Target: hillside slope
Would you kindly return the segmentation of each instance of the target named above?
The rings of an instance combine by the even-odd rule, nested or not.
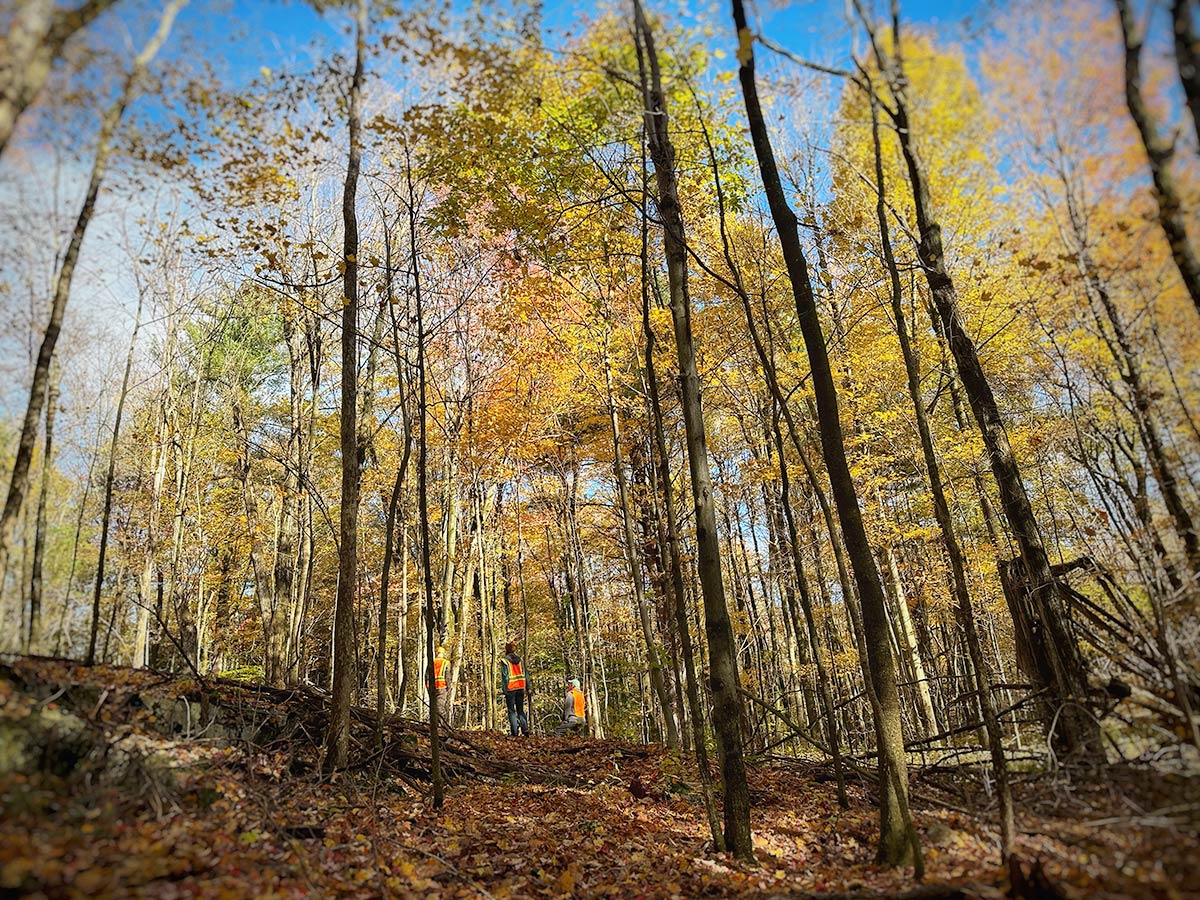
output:
[[[621,898],[857,896],[971,897],[1054,896],[1031,887],[1013,890],[999,864],[986,796],[931,772],[915,776],[919,822],[928,850],[928,885],[917,887],[906,871],[881,871],[871,864],[876,815],[867,782],[852,783],[850,810],[839,812],[827,770],[817,763],[777,760],[751,769],[758,868],[748,868],[712,851],[691,763],[656,746],[540,736],[522,740],[484,732],[451,733],[445,745],[450,784],[444,809],[435,812],[424,795],[427,772],[422,724],[390,719],[381,749],[375,749],[373,717],[363,709],[355,717],[355,766],[330,781],[317,768],[325,701],[317,694],[177,678],[142,670],[84,667],[58,660],[18,658],[0,666],[0,897],[346,897]],[[1196,778],[1117,768],[1103,785],[1083,787],[1045,776],[1021,786],[1021,854],[1027,868],[1036,861],[1065,897],[1200,897]],[[1159,812],[1137,811],[1126,794],[1156,804]]]

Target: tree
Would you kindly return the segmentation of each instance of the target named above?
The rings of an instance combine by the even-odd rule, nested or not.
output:
[[[327,771],[344,768],[348,760],[350,710],[356,679],[356,655],[354,637],[354,611],[358,582],[358,514],[361,459],[357,425],[358,407],[357,393],[358,361],[357,352],[359,245],[356,199],[361,160],[362,98],[367,20],[367,0],[357,0],[355,17],[355,63],[350,85],[347,117],[349,153],[342,198],[344,236],[343,251],[343,306],[342,310],[340,420],[341,481],[340,541],[338,548],[338,580],[332,653],[333,689],[324,765]]]
[[[102,513],[97,567],[94,581],[91,623],[86,663],[90,665],[95,664],[98,632],[100,623],[100,609],[105,577],[105,567],[109,536],[117,458],[123,415],[128,396],[138,334],[141,328],[145,291],[139,290],[134,323],[130,338],[113,424],[113,431],[109,449],[109,459],[104,485],[104,499]]]
[[[134,98],[141,78],[167,39],[175,19],[187,0],[169,0],[163,11],[156,30],[133,61],[116,99],[108,109],[103,120],[84,198],[56,276],[50,314],[37,354],[27,407],[22,425],[5,504],[0,515],[0,585],[4,584],[13,533],[29,487],[29,471],[40,422],[48,391],[48,380],[69,297],[81,247],[94,213],[98,194],[107,169],[118,127],[127,108]],[[4,621],[3,597],[0,595],[0,622]]]
[[[425,314],[417,239],[417,214],[415,193],[413,189],[411,158],[406,156],[406,182],[408,193],[407,206],[417,331],[418,417],[418,508],[420,524],[421,568],[424,593],[425,653],[426,663],[423,687],[429,698],[429,726],[434,807],[439,808],[444,803],[444,789],[440,758],[440,719],[443,713],[438,707],[438,692],[435,688],[435,626],[437,615],[435,610],[428,501],[428,410]]]
[[[53,466],[53,441],[54,425],[58,410],[60,391],[59,378],[52,372],[46,409],[44,446],[43,446],[41,478],[36,515],[35,539],[30,581],[30,604],[25,646],[26,652],[36,652],[41,641],[44,591],[44,564],[47,522],[46,517]]]
[[[645,644],[648,669],[653,690],[666,724],[666,745],[671,748],[677,748],[679,743],[678,731],[667,694],[661,661],[654,640],[641,569],[637,557],[636,542],[624,461],[621,446],[621,437],[616,400],[614,396],[612,370],[606,345],[604,369],[607,399],[614,455],[613,466],[617,483],[627,561],[634,590],[634,601]]]
[[[0,155],[4,151],[20,116],[37,98],[65,44],[74,34],[83,29],[113,4],[115,0],[86,0],[78,8],[56,9],[53,0],[18,0],[7,34],[0,41]]]
[[[1200,262],[1188,234],[1182,197],[1172,172],[1172,159],[1176,150],[1175,141],[1163,138],[1145,100],[1142,82],[1141,60],[1144,37],[1138,29],[1128,0],[1114,0],[1120,21],[1124,52],[1125,99],[1130,115],[1139,133],[1148,161],[1155,189],[1160,223],[1185,289],[1200,313]],[[1186,49],[1180,59],[1180,73],[1186,87],[1192,82],[1187,98],[1193,117],[1200,99],[1195,96],[1194,57],[1190,62]],[[1190,14],[1181,2],[1175,2],[1176,46],[1186,45],[1191,48],[1185,23],[1190,22]],[[1191,552],[1195,552],[1197,538],[1193,535]]]
[[[795,300],[796,310],[812,374],[822,450],[861,603],[870,676],[868,691],[871,696],[880,765],[881,819],[878,859],[886,865],[896,865],[911,859],[919,874],[923,868],[918,838],[908,810],[907,779],[899,702],[883,590],[862,519],[858,498],[845,453],[837,393],[795,217],[785,196],[759,101],[754,68],[753,40],[741,0],[733,0],[733,17],[738,39],[739,77],[756,156]]]
[[[935,215],[926,171],[918,149],[919,137],[910,110],[902,52],[898,2],[892,1],[892,45],[890,54],[885,51],[871,26],[867,23],[876,64],[886,79],[892,105],[880,104],[893,122],[908,172],[919,233],[918,253],[943,333],[987,450],[1008,523],[1022,555],[1009,568],[1013,614],[1038,660],[1038,676],[1053,690],[1053,702],[1044,712],[1047,727],[1061,717],[1063,742],[1071,749],[1102,756],[1099,733],[1093,718],[1084,706],[1087,690],[1085,669],[1066,612],[1066,599],[1050,567],[1049,557],[1007,434],[1007,427],[979,358],[977,346],[965,328],[953,279],[946,269],[941,227]]]
[[[879,130],[878,98],[868,81],[877,200],[876,211],[881,247],[889,278],[890,303],[903,359],[909,395],[911,399],[935,513],[950,566],[953,589],[958,604],[975,675],[976,693],[983,718],[997,788],[1000,810],[1002,856],[1007,860],[1013,851],[1015,825],[1007,763],[1004,755],[1003,738],[992,695],[992,681],[982,649],[969,589],[964,556],[951,513],[920,386],[919,364],[911,342],[905,317],[901,277],[892,248],[888,220],[882,148]],[[898,597],[899,604],[906,604],[904,597]]]
[[[709,646],[710,682],[714,700],[713,723],[717,736],[723,782],[725,839],[728,850],[741,859],[753,861],[749,795],[746,781],[741,732],[741,703],[736,653],[725,597],[704,421],[695,356],[687,278],[687,248],[659,62],[652,33],[639,0],[634,0],[635,29],[640,48],[644,50],[650,78],[642,77],[647,140],[656,175],[658,192],[655,201],[663,226],[671,309],[680,375],[689,464],[695,507],[699,573],[705,610],[705,625]]]

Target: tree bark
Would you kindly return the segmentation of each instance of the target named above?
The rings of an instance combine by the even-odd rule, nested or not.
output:
[[[894,548],[889,545],[882,550],[886,563],[885,592],[889,594],[895,608],[896,616],[892,621],[899,651],[911,676],[920,716],[926,726],[926,736],[937,733],[940,728],[930,688],[930,683],[918,649],[916,635],[899,571]]]
[[[603,720],[597,686],[596,657],[590,623],[585,572],[577,525],[578,461],[573,459],[569,480],[565,471],[560,473],[563,489],[562,555],[561,560],[576,641],[580,670],[589,713],[587,725],[591,737],[598,738],[604,737]]]
[[[100,456],[100,446],[103,423],[99,423],[94,445],[88,456],[88,466],[84,482],[84,489],[76,515],[71,560],[69,568],[53,646],[53,656],[63,651],[64,637],[69,642],[69,636],[66,632],[72,592],[74,585],[84,522],[94,480],[94,472]]]
[[[1059,717],[1063,742],[1072,750],[1079,750],[1102,757],[1099,728],[1083,704],[1087,691],[1085,667],[1072,632],[1063,596],[1051,571],[1045,545],[1008,438],[1006,424],[981,363],[976,345],[966,330],[954,283],[945,266],[940,224],[936,219],[924,164],[919,155],[917,134],[909,113],[906,78],[900,48],[898,6],[893,2],[893,49],[890,56],[883,51],[872,31],[871,39],[876,61],[887,81],[894,107],[887,110],[893,121],[908,172],[917,219],[919,238],[917,249],[943,333],[986,447],[1006,517],[1022,555],[1020,568],[1028,575],[1028,590],[1021,592],[1039,623],[1037,641],[1039,655],[1044,657],[1053,694],[1052,705],[1043,712],[1047,725]]]
[[[1156,195],[1160,224],[1183,283],[1196,308],[1200,313],[1200,262],[1188,236],[1182,198],[1171,170],[1171,161],[1175,151],[1175,143],[1160,136],[1151,111],[1145,101],[1142,89],[1141,58],[1144,36],[1139,34],[1129,0],[1114,0],[1119,16],[1124,49],[1124,74],[1126,103],[1147,156]],[[1193,97],[1189,92],[1188,101],[1194,116]],[[1181,43],[1176,31],[1176,47]],[[1185,9],[1183,15],[1185,22],[1189,13]],[[1181,77],[1185,67],[1181,64]],[[1180,20],[1176,17],[1176,28]]]
[[[794,517],[790,500],[790,480],[783,451],[782,436],[778,427],[778,417],[774,416],[772,424],[772,429],[779,461],[781,484],[781,503],[796,581],[809,642],[817,670],[818,687],[823,714],[825,738],[834,763],[839,805],[844,809],[849,807],[845,786],[844,770],[840,745],[841,740],[833,703],[830,678],[822,655],[813,612],[813,606],[809,590]]]
[[[848,807],[838,729],[832,698],[831,682],[820,649],[807,578],[805,574],[794,514],[790,499],[790,482],[778,420],[781,414],[786,418],[791,438],[800,456],[804,457],[798,431],[780,387],[772,351],[764,345],[755,322],[749,295],[734,257],[726,229],[724,192],[714,150],[707,127],[701,122],[715,186],[723,253],[733,280],[731,286],[741,301],[749,332],[771,396],[771,423],[767,430],[775,445],[781,479],[781,500],[779,504],[786,524],[790,558],[804,616],[809,643],[817,670],[817,681],[824,717],[824,729],[828,748],[833,758],[839,804],[843,809]],[[804,464],[817,490],[815,475],[805,457]],[[789,606],[795,623],[794,609],[795,598],[788,594]],[[796,627],[796,644],[801,645],[799,631]],[[831,526],[831,540],[836,537]]]
[[[404,415],[404,446],[388,503],[385,525],[385,538],[383,558],[381,566],[378,647],[376,674],[377,707],[378,721],[376,743],[382,744],[382,722],[387,709],[387,639],[390,577],[395,547],[395,533],[400,499],[411,454],[412,442],[406,407]],[[404,622],[401,616],[399,641],[402,649],[404,630]]]
[[[650,400],[653,437],[659,484],[666,520],[666,550],[670,571],[670,582],[664,582],[683,660],[685,689],[692,730],[692,741],[708,820],[715,850],[722,853],[726,850],[724,835],[715,799],[708,759],[704,717],[687,609],[687,600],[683,575],[682,552],[674,499],[674,491],[654,357],[656,341],[650,319],[649,258],[648,250],[649,222],[646,206],[647,189],[645,160],[643,155],[643,197],[641,213],[641,265],[642,321],[645,344],[646,379]]]
[[[132,664],[135,668],[150,666],[151,627],[152,609],[161,619],[161,604],[154,599],[154,574],[158,548],[158,530],[163,489],[166,477],[167,459],[167,418],[165,410],[166,398],[165,394],[159,400],[157,437],[151,450],[152,474],[150,505],[145,528],[145,542],[142,552],[142,568],[138,585],[138,612]]]
[[[418,510],[421,538],[421,549],[424,595],[423,615],[425,627],[424,644],[425,689],[429,698],[430,717],[431,775],[434,809],[441,808],[444,802],[444,787],[441,766],[440,743],[440,711],[438,707],[438,692],[434,687],[435,621],[438,617],[435,610],[428,503],[428,473],[426,345],[427,337],[424,325],[424,308],[417,242],[417,222],[416,199],[413,187],[411,158],[406,160],[407,205],[411,269],[413,277],[417,332],[418,417]]]
[[[41,623],[44,589],[44,563],[47,521],[47,507],[51,476],[53,469],[53,433],[60,391],[58,378],[54,372],[51,379],[46,410],[46,419],[40,488],[35,521],[35,534],[30,583],[30,612],[25,647],[25,653],[36,653],[40,650]]]
[[[971,601],[964,558],[954,525],[933,443],[932,433],[921,394],[919,361],[909,336],[904,314],[902,289],[899,272],[892,248],[887,216],[882,147],[879,133],[877,99],[872,90],[870,97],[877,200],[876,211],[882,250],[889,277],[891,307],[905,368],[909,397],[912,404],[932,497],[935,514],[950,563],[953,589],[966,635],[968,648],[976,675],[979,702],[988,742],[1000,806],[1002,854],[1006,858],[1012,853],[1015,834],[1014,815],[1002,734],[991,693],[991,679],[981,646]],[[936,731],[937,726],[919,652],[909,637],[913,632],[893,551],[889,546],[887,554],[910,655],[930,728]]]
[[[360,136],[362,120],[361,102],[367,21],[367,0],[358,0],[355,19],[355,65],[350,86],[348,120],[349,154],[342,201],[344,231],[340,433],[341,480],[340,540],[338,548],[338,579],[335,612],[334,642],[331,648],[333,667],[333,685],[324,767],[327,772],[345,767],[348,761],[350,710],[356,678],[356,665],[353,621],[357,582],[357,517],[359,501],[360,462],[356,421],[358,410],[357,402],[358,230],[356,199],[361,156]]]
[[[283,309],[284,334],[288,355],[289,391],[288,439],[282,479],[279,521],[274,550],[272,592],[268,617],[264,621],[268,665],[267,680],[272,686],[281,687],[289,682],[291,665],[288,649],[298,596],[297,571],[300,560],[300,544],[301,473],[303,465],[303,355],[296,319],[300,309],[298,303],[295,309]]]
[[[748,862],[754,860],[750,821],[750,807],[741,736],[742,704],[734,638],[726,604],[705,431],[692,331],[690,301],[687,282],[687,253],[668,118],[655,43],[639,0],[634,1],[636,28],[644,47],[650,75],[648,87],[643,76],[645,99],[645,126],[658,189],[656,203],[663,225],[671,309],[680,374],[683,413],[696,518],[698,565],[709,645],[710,681],[714,702],[713,717],[723,778],[725,843],[732,854]]]
[[[382,745],[383,729],[383,716],[386,710],[387,681],[386,662],[390,578],[395,549],[397,520],[400,509],[401,494],[412,452],[413,432],[409,402],[409,369],[405,352],[401,348],[399,323],[396,312],[397,302],[394,291],[394,255],[391,229],[385,225],[384,231],[385,253],[385,298],[391,325],[392,351],[395,365],[403,428],[404,446],[388,505],[380,590],[379,653],[376,677],[379,723],[376,735],[376,743]],[[406,663],[408,620],[407,569],[407,545],[403,528],[400,534],[402,576],[401,606],[398,618],[397,651],[397,679],[396,706],[403,715],[409,669]]]
[[[788,204],[761,109],[755,78],[752,34],[748,27],[742,0],[733,0],[733,15],[739,42],[739,75],[751,134],[766,194],[782,250],[795,301],[797,315],[810,364],[822,450],[841,527],[859,595],[870,680],[868,695],[872,701],[880,762],[881,825],[877,859],[884,865],[898,865],[911,859],[918,873],[923,870],[919,842],[908,811],[906,770],[898,693],[883,589],[863,523],[859,503],[846,456],[835,385],[806,262],[800,242],[797,219]]]

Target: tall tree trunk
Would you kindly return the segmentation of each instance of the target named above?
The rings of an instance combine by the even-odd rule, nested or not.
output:
[[[870,37],[876,60],[887,81],[894,107],[889,110],[907,167],[919,232],[918,253],[943,332],[986,448],[1006,516],[1021,553],[1019,564],[1029,588],[1018,588],[1016,600],[1041,622],[1037,653],[1045,661],[1043,676],[1055,696],[1044,717],[1048,725],[1060,714],[1065,745],[1102,756],[1099,728],[1083,705],[1087,690],[1085,669],[1070,624],[1062,594],[1053,575],[1041,533],[1008,438],[1006,425],[981,363],[975,343],[966,330],[954,282],[945,268],[941,229],[934,212],[927,176],[917,148],[918,138],[910,114],[901,48],[898,7],[892,0],[893,55],[885,54],[872,30]]]
[[[268,664],[267,677],[270,684],[282,687],[291,679],[291,662],[288,650],[298,596],[297,571],[300,559],[300,511],[302,503],[301,478],[303,446],[304,390],[303,362],[304,358],[295,310],[286,308],[283,312],[285,342],[287,347],[289,383],[288,406],[288,440],[281,487],[279,522],[274,551],[272,590],[269,619],[264,622]]]
[[[768,550],[771,570],[780,595],[787,642],[788,661],[792,671],[791,691],[800,691],[803,680],[799,674],[817,659],[821,646],[815,624],[807,631],[801,625],[802,614],[797,593],[801,574],[794,571],[791,543],[785,550],[784,521],[781,504],[773,485],[761,484],[768,529]],[[817,706],[817,698],[811,690],[802,690],[805,718],[809,724],[820,722],[826,716],[822,726],[833,750],[831,731],[836,733],[837,716],[832,703],[831,680],[823,659],[817,673],[817,694],[828,691],[830,698],[828,708],[823,711]],[[764,435],[773,442],[767,445],[768,459],[780,455],[770,450],[779,443],[773,441],[775,429],[772,423],[764,422]],[[835,759],[835,777],[839,776],[843,787],[839,792],[839,805],[848,806],[848,798],[843,805],[844,789],[844,767]],[[811,612],[811,594],[806,576],[802,587]],[[797,538],[795,552],[801,552]],[[804,619],[807,627],[810,616],[805,614]]]
[[[800,435],[778,381],[773,351],[764,345],[755,322],[749,294],[745,287],[740,268],[735,261],[726,228],[725,201],[719,168],[707,126],[700,120],[715,186],[722,245],[726,262],[734,282],[730,285],[741,301],[749,332],[770,393],[772,414],[768,440],[773,439],[780,469],[782,498],[780,504],[787,527],[790,558],[805,620],[809,643],[816,664],[818,688],[824,715],[824,726],[827,748],[833,759],[839,805],[848,808],[838,729],[832,698],[831,682],[821,653],[813,615],[813,609],[790,498],[790,482],[778,420],[780,414],[786,418],[791,438],[816,491],[820,493],[815,474],[803,451]],[[831,540],[836,543],[836,534],[829,520]],[[795,598],[789,594],[790,608],[793,613]],[[845,603],[850,604],[850,593],[847,589]],[[797,628],[796,641],[801,644]]]
[[[945,492],[925,405],[921,395],[919,359],[910,339],[904,313],[901,280],[892,248],[887,216],[882,148],[879,131],[877,99],[872,91],[870,97],[877,200],[876,211],[882,250],[889,277],[891,306],[906,373],[909,396],[912,405],[932,496],[935,514],[950,563],[952,583],[977,681],[979,702],[984,722],[1000,806],[1002,854],[1006,859],[1012,853],[1015,836],[1014,814],[1002,733],[992,697],[990,672],[982,650],[970,595],[964,559]],[[893,553],[890,546],[887,551],[889,564],[897,589],[897,599],[907,634],[912,631]],[[918,651],[913,653],[913,664],[920,680],[925,676]],[[922,684],[923,697],[928,698],[928,684]],[[931,717],[930,727],[937,728]]]
[[[377,665],[376,670],[377,715],[376,746],[382,746],[384,717],[388,711],[387,643],[390,577],[395,550],[396,526],[402,490],[412,450],[412,433],[407,394],[408,374],[405,355],[401,348],[394,287],[394,254],[391,226],[384,226],[385,261],[385,302],[390,320],[393,358],[395,364],[403,429],[403,451],[388,502],[385,523],[385,544],[381,567]],[[397,648],[398,668],[400,672],[399,684],[403,685],[407,598],[406,594],[402,599],[402,610],[399,617]],[[403,714],[404,698],[402,690],[397,691],[397,704]],[[407,556],[402,562],[406,566]]]
[[[331,648],[333,663],[333,684],[324,768],[328,772],[345,767],[348,761],[350,710],[356,678],[354,627],[353,621],[357,582],[357,526],[360,462],[356,421],[358,410],[357,398],[358,230],[356,200],[361,154],[360,144],[362,91],[367,21],[367,1],[358,0],[355,19],[355,65],[349,92],[348,128],[349,152],[342,202],[344,232],[340,434],[341,468],[340,540],[338,548],[338,579],[335,612],[335,639]]]
[[[292,607],[293,617],[289,624],[287,682],[288,686],[294,686],[304,680],[306,667],[308,610],[311,593],[313,567],[315,563],[314,502],[311,490],[305,490],[300,512],[295,601]],[[308,360],[308,399],[305,430],[299,460],[298,483],[307,486],[315,447],[321,390],[321,379],[323,360],[322,316],[305,311],[303,318],[305,354]]]
[[[894,548],[888,544],[883,551],[887,572],[885,579],[885,591],[889,594],[897,615],[892,621],[899,651],[908,670],[911,674],[919,712],[926,729],[926,736],[939,733],[939,720],[934,706],[929,680],[918,648],[917,639],[899,571]]]
[[[157,437],[151,450],[152,476],[150,502],[146,523],[145,544],[143,548],[142,570],[138,581],[138,612],[132,664],[136,669],[150,665],[151,629],[152,609],[161,618],[161,604],[155,599],[154,574],[158,548],[158,529],[163,490],[166,478],[167,460],[167,415],[165,409],[167,398],[165,392],[159,401]]]
[[[1165,235],[1183,284],[1196,307],[1200,312],[1200,262],[1189,239],[1181,195],[1171,171],[1171,161],[1175,151],[1175,140],[1163,138],[1143,95],[1141,67],[1141,56],[1144,38],[1139,32],[1128,0],[1114,0],[1119,16],[1124,49],[1124,73],[1126,102],[1147,156],[1155,191],[1159,215],[1159,223]],[[1189,91],[1188,104],[1194,115],[1193,101],[1200,102]],[[1183,21],[1187,20],[1190,11],[1182,10]],[[1182,77],[1185,68],[1181,57],[1180,73]],[[1181,19],[1177,16],[1175,24],[1177,29]],[[1176,0],[1176,5],[1186,5],[1180,0]],[[1176,31],[1177,48],[1180,39]],[[1193,58],[1191,72],[1195,71]]]
[[[481,672],[481,693],[480,698],[482,723],[485,729],[494,730],[496,718],[495,697],[497,675],[493,663],[498,657],[495,636],[494,606],[489,588],[491,580],[487,563],[486,542],[481,515],[480,527],[476,547],[478,582],[478,599],[480,611],[480,627],[479,631]]]
[[[36,653],[40,650],[41,624],[44,590],[44,563],[47,521],[47,508],[53,462],[53,433],[60,391],[57,373],[52,373],[46,409],[46,419],[40,488],[35,523],[35,533],[30,583],[30,610],[28,628],[25,644],[25,653]]]
[[[613,388],[611,362],[608,356],[608,332],[605,338],[606,347],[604,365],[611,435],[614,449],[614,472],[617,483],[625,543],[626,559],[634,592],[634,600],[643,638],[651,687],[663,717],[666,731],[666,745],[671,749],[679,746],[679,734],[667,691],[662,667],[660,648],[655,643],[638,555],[620,437],[620,430]]]
[[[461,504],[457,482],[452,478],[444,478],[446,499],[442,524],[444,556],[439,593],[439,616],[437,622],[439,640],[445,640],[451,623],[448,619],[453,616],[455,611],[451,602],[461,517]],[[445,447],[443,452],[445,461],[444,469],[447,473],[456,471],[455,447]]]
[[[687,602],[683,572],[682,553],[666,439],[654,357],[656,341],[650,318],[649,261],[649,219],[646,207],[646,165],[643,157],[643,202],[641,212],[641,266],[642,322],[645,345],[646,380],[650,399],[654,446],[658,475],[657,481],[661,492],[666,520],[666,551],[670,572],[670,581],[663,583],[669,594],[667,601],[672,614],[683,660],[686,695],[692,731],[692,741],[714,848],[718,852],[725,852],[726,847],[714,793],[708,758],[703,709],[687,610]]]
[[[835,385],[806,262],[800,242],[797,219],[787,202],[760,105],[755,78],[752,34],[748,27],[742,0],[733,0],[733,15],[739,42],[739,76],[756,156],[793,291],[797,315],[810,364],[822,450],[841,527],[859,595],[870,676],[868,695],[872,701],[880,762],[881,823],[878,858],[885,865],[901,864],[911,858],[919,874],[923,870],[918,837],[910,818],[907,799],[907,780],[898,692],[883,589],[863,523],[858,498],[847,461]]]
[[[560,474],[563,490],[562,554],[561,563],[573,626],[583,690],[586,696],[589,713],[587,726],[592,737],[603,737],[602,719],[597,686],[595,656],[589,621],[582,553],[578,552],[577,531],[577,496],[578,486],[577,469],[573,469],[568,480],[566,471]]]
[[[69,642],[69,636],[66,632],[72,592],[74,585],[82,536],[82,530],[93,485],[95,468],[100,459],[100,448],[103,426],[102,422],[98,425],[94,446],[88,456],[88,466],[84,482],[84,490],[76,515],[71,560],[69,568],[53,646],[53,655],[63,652],[64,637]]]
[[[29,399],[22,426],[5,503],[0,516],[0,585],[4,584],[12,535],[28,489],[29,469],[47,391],[50,368],[61,329],[73,278],[82,244],[93,215],[100,187],[106,172],[115,134],[126,109],[134,97],[138,81],[167,39],[176,16],[188,0],[169,0],[163,11],[157,29],[134,60],[116,100],[107,111],[102,124],[85,197],[57,274],[50,315],[36,358]],[[5,621],[3,598],[0,594],[0,624]],[[0,117],[0,143],[7,138]]]
[[[89,666],[95,663],[101,601],[110,528],[110,522],[118,447],[125,403],[127,398],[137,338],[141,326],[145,292],[139,290],[135,320],[129,343],[122,382],[115,415],[104,489],[104,500],[100,523],[101,527],[96,571],[94,584],[89,645],[85,662]]]
[[[668,117],[655,42],[639,0],[634,0],[636,26],[649,68],[649,85],[642,76],[645,105],[644,116],[650,154],[656,173],[657,192],[656,203],[662,221],[672,317],[680,375],[684,423],[696,517],[698,565],[709,646],[710,680],[714,704],[713,717],[723,778],[725,843],[734,856],[749,861],[754,859],[750,820],[750,807],[741,736],[742,704],[734,638],[725,598],[709,462],[691,322],[691,311],[687,280],[687,250]]]
[[[667,583],[669,576],[665,553],[667,544],[664,515],[660,503],[657,470],[646,456],[647,452],[654,454],[647,440],[638,440],[631,444],[630,464],[633,475],[633,495],[638,501],[639,555],[654,593],[653,611],[658,632],[664,640],[668,666],[664,668],[667,694],[685,755],[692,752],[678,637],[673,618],[671,595]],[[639,373],[646,422],[653,417],[645,369]],[[639,230],[646,232],[649,224],[642,222]],[[646,159],[643,152],[642,163],[644,176]]]
[[[387,673],[386,668],[390,577],[395,545],[395,532],[400,498],[411,453],[411,431],[406,424],[404,447],[388,503],[385,525],[385,542],[381,569],[378,644],[376,679],[378,724],[376,738],[378,744],[382,743],[382,722],[387,710]],[[403,643],[404,623],[401,616],[400,627],[400,642]]]
[[[428,473],[426,345],[427,339],[424,324],[424,308],[417,242],[417,222],[416,199],[413,187],[411,157],[406,162],[407,205],[410,251],[417,325],[418,421],[418,509],[420,523],[424,602],[422,615],[425,623],[424,654],[425,689],[429,697],[430,716],[431,774],[434,808],[440,808],[444,801],[444,789],[440,757],[440,727],[437,691],[434,687],[435,621],[438,617],[435,609],[428,504]]]
[[[781,505],[786,528],[792,563],[809,642],[817,670],[818,689],[823,713],[824,729],[828,751],[833,757],[839,805],[844,809],[848,807],[840,744],[840,737],[833,703],[830,679],[824,660],[813,614],[813,607],[790,498],[790,482],[781,434],[778,425],[778,415],[774,415],[772,428],[779,465],[781,484]]]
[[[275,684],[275,673],[281,666],[279,649],[272,640],[273,605],[276,595],[274,565],[267,566],[264,539],[265,523],[260,516],[258,489],[252,481],[252,442],[248,417],[250,400],[248,388],[245,384],[235,384],[230,402],[233,428],[238,437],[240,454],[237,471],[240,482],[245,520],[245,537],[263,637],[264,675],[269,683]],[[278,543],[279,517],[274,522],[275,532],[275,547]]]
[[[602,660],[596,652],[591,613],[590,588],[579,529],[578,503],[579,499],[579,467],[577,458],[573,463],[567,520],[566,553],[569,559],[567,572],[574,571],[573,591],[578,603],[578,622],[585,650],[583,656],[585,685],[584,689],[588,697],[588,705],[595,713],[589,717],[588,726],[592,737],[604,738],[604,712],[607,708],[607,685],[603,677]],[[602,689],[606,701],[602,707],[600,700]]]
[[[67,40],[112,5],[115,0],[86,0],[79,8],[56,10],[54,0],[17,0],[16,10],[12,17],[8,32],[0,41],[0,155],[4,151],[20,116],[28,106],[36,100]]]
[[[485,522],[494,508],[497,496],[497,485],[491,485],[484,496],[479,496],[482,489],[476,478],[474,482],[470,503],[471,532],[465,544],[467,560],[458,610],[455,615],[454,640],[448,663],[448,702],[453,709],[462,670],[464,666],[468,625],[473,615],[471,608],[472,600],[479,600],[481,610],[486,599],[483,582],[484,577],[482,548],[485,530]],[[446,721],[453,724],[449,708],[442,713]],[[485,665],[485,679],[491,667]],[[491,703],[490,698],[485,698],[484,703]]]
[[[514,477],[514,488],[516,508],[516,559],[518,590],[520,596],[522,629],[521,642],[521,657],[528,663],[529,659],[528,644],[529,623],[528,618],[528,609],[524,571],[524,547],[522,525],[522,506],[520,494],[521,474],[519,469]],[[532,670],[527,679],[526,695],[528,720],[532,731],[536,729],[534,713],[534,686]]]

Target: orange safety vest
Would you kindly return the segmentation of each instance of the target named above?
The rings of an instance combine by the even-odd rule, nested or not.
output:
[[[583,693],[579,689],[571,688],[568,692],[573,696],[574,710],[574,715],[579,718],[585,718],[585,701]]]
[[[526,688],[526,680],[522,663],[515,663],[504,657],[502,661],[505,667],[506,683],[506,691],[512,691]]]
[[[436,690],[440,690],[447,687],[447,681],[445,675],[445,668],[447,664],[447,659],[438,656],[434,661],[434,685]]]

